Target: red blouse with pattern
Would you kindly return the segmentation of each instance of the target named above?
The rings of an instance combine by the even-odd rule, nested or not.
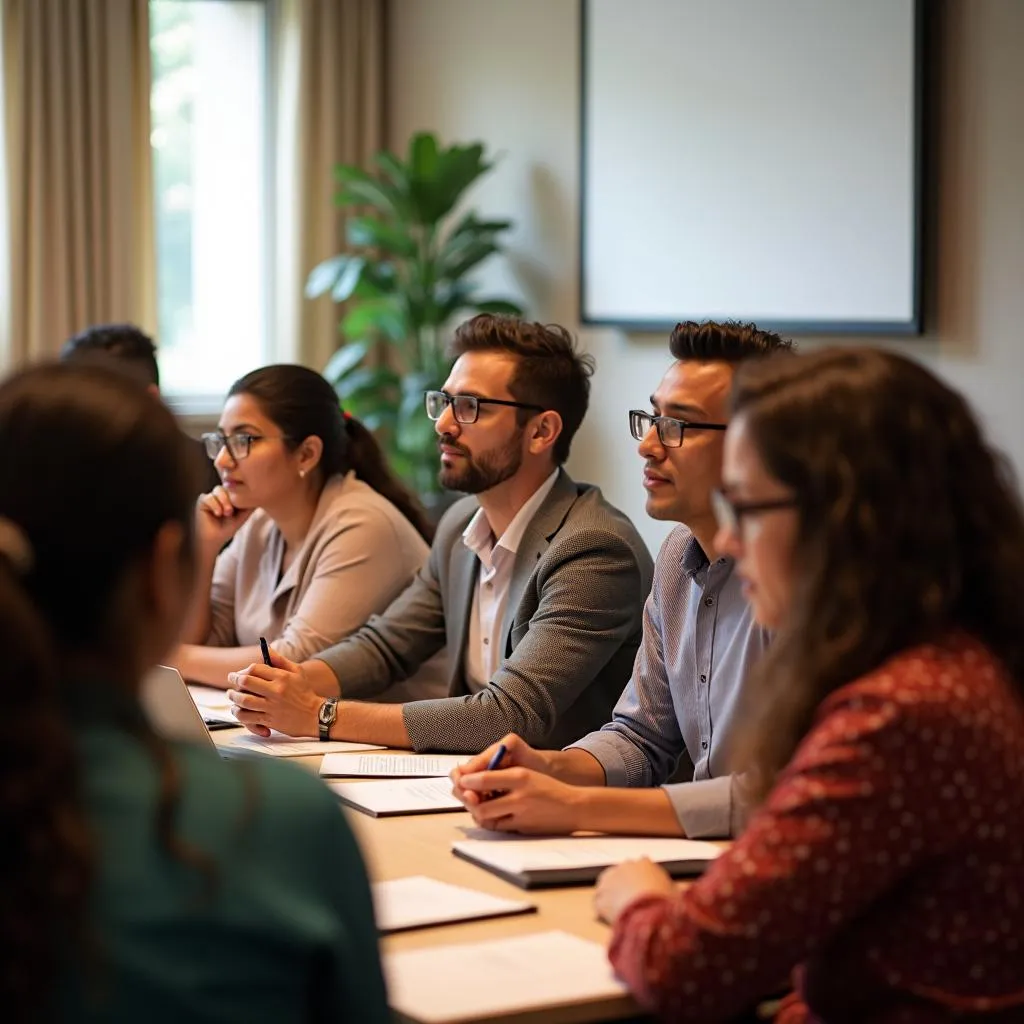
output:
[[[779,1021],[939,1022],[984,1012],[986,1021],[1024,1021],[1024,704],[987,648],[963,634],[942,645],[925,646],[901,654],[871,674],[834,692],[820,707],[813,725],[747,830],[698,882],[674,899],[642,897],[625,909],[615,927],[609,958],[644,1006],[670,1021],[723,1020],[745,1010],[780,983],[795,964],[794,995],[780,1010]]]

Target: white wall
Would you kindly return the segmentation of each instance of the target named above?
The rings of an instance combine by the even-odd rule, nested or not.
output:
[[[669,528],[644,516],[639,461],[626,424],[626,410],[643,404],[669,362],[665,338],[581,329],[578,323],[579,47],[577,0],[389,0],[389,145],[402,149],[413,130],[433,129],[449,141],[483,140],[504,154],[498,169],[480,184],[472,199],[486,214],[509,215],[517,221],[508,264],[489,273],[488,283],[517,292],[535,317],[566,324],[598,359],[590,412],[575,443],[569,471],[602,487],[609,499],[631,515],[650,545],[656,548]],[[1024,477],[1024,132],[1020,131],[1024,81],[1024,2],[1020,0],[942,0],[936,4],[942,25],[937,84],[929,98],[935,112],[928,172],[936,186],[929,203],[929,294],[926,298],[927,334],[921,339],[891,339],[894,348],[918,356],[967,394]]]

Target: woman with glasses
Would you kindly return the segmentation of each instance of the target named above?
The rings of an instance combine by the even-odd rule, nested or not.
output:
[[[356,843],[330,792],[304,772],[273,761],[226,762],[204,747],[165,742],[151,730],[138,700],[140,678],[174,644],[188,606],[194,575],[192,516],[200,465],[169,410],[124,373],[94,364],[34,367],[0,383],[0,643],[4,658],[4,712],[0,719],[0,834],[4,847],[0,904],[0,1004],[5,1022],[281,1022],[388,1021],[369,887]]]
[[[196,513],[199,583],[182,644],[172,661],[187,679],[224,688],[229,673],[261,660],[259,637],[266,637],[280,657],[299,662],[334,644],[381,611],[406,587],[426,559],[432,531],[419,505],[391,473],[374,438],[362,424],[342,412],[336,394],[323,376],[297,365],[273,365],[248,373],[230,388],[217,431],[203,436],[207,452],[221,476],[221,485],[198,500]],[[422,688],[405,696],[432,695],[429,672]]]
[[[781,1003],[780,1021],[1018,1021],[1024,1019],[1024,637],[1024,522],[1018,492],[962,398],[917,364],[895,355],[863,350],[834,350],[743,366],[738,372],[725,448],[724,491],[715,498],[720,524],[715,546],[735,558],[756,618],[777,635],[755,672],[749,734],[739,759],[755,811],[744,833],[695,885],[682,893],[650,862],[625,863],[603,874],[596,895],[597,910],[614,926],[610,959],[644,1006],[673,1021],[730,1019],[752,1006],[794,967],[794,994]]]

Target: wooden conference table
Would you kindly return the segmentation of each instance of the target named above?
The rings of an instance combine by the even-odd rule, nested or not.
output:
[[[387,953],[451,944],[463,944],[553,930],[560,930],[606,946],[610,929],[596,919],[593,908],[593,887],[583,886],[525,891],[452,854],[450,844],[474,826],[469,813],[457,812],[374,818],[351,809],[346,813],[361,847],[372,881],[382,881],[420,874],[505,898],[529,900],[537,905],[536,913],[417,929],[382,937],[382,952]],[[632,998],[626,995],[569,1006],[547,1006],[534,1011],[479,1019],[482,1024],[580,1024],[588,1022],[645,1020]],[[289,758],[315,773],[319,771],[320,757]],[[397,1021],[419,1024],[417,1018],[396,1014]],[[213,732],[214,739],[221,739],[235,730]]]

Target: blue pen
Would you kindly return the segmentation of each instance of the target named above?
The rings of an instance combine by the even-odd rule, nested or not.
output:
[[[507,751],[505,744],[500,744],[498,748],[492,756],[487,766],[487,771],[493,771],[498,769]],[[481,795],[481,800],[488,800],[493,799],[496,797],[502,795],[500,791],[490,791]]]
[[[272,662],[267,641],[266,638],[261,636],[259,639],[259,643],[261,650],[263,661],[266,666],[272,666]]]

